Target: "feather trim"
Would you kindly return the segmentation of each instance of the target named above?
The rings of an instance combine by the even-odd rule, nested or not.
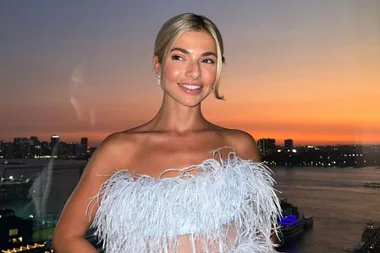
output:
[[[178,235],[190,234],[190,246],[196,241],[201,241],[205,248],[196,250],[193,246],[193,252],[209,252],[208,247],[218,244],[218,252],[244,253],[248,252],[253,253],[274,252],[271,237],[272,230],[277,231],[277,221],[281,214],[280,204],[274,189],[274,181],[271,170],[265,165],[237,157],[232,151],[226,160],[207,159],[200,164],[180,170],[181,176],[168,178],[155,178],[145,175],[134,176],[128,170],[118,170],[102,185],[98,194],[91,199],[89,207],[92,201],[98,202],[98,209],[91,226],[95,228],[98,236],[101,240],[107,253],[128,252],[178,252]],[[236,240],[231,248],[227,233],[229,226],[234,226],[236,230]],[[194,169],[198,171],[197,175],[188,173]],[[87,210],[87,214],[91,214],[91,210]],[[217,149],[213,154],[220,153]]]

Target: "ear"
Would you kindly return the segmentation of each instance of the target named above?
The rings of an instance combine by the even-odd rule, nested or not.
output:
[[[153,58],[153,63],[154,69],[156,74],[161,74],[161,64],[159,63],[158,56],[155,55]]]

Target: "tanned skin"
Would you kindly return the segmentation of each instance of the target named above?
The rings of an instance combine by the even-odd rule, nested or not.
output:
[[[254,138],[249,134],[241,130],[229,129],[218,126],[205,119],[201,110],[201,103],[212,91],[216,76],[216,49],[214,40],[207,32],[188,31],[182,34],[165,60],[165,68],[158,62],[158,58],[154,55],[153,62],[155,73],[162,75],[161,84],[164,94],[162,104],[156,116],[144,125],[108,136],[101,144],[91,158],[86,167],[80,181],[67,202],[55,230],[53,241],[54,252],[63,253],[85,252],[92,253],[98,252],[84,238],[86,231],[92,222],[97,209],[97,204],[90,205],[91,215],[86,214],[90,198],[97,194],[101,186],[109,177],[97,175],[111,175],[117,169],[128,169],[131,173],[142,174],[157,177],[167,168],[184,168],[190,165],[198,164],[212,157],[210,151],[226,146],[233,147],[239,157],[259,162],[260,158]],[[178,239],[181,245],[180,253],[191,252],[187,234]],[[189,94],[183,89],[182,85],[198,85],[202,90],[196,94]],[[231,149],[221,149],[221,157],[227,157]],[[170,177],[179,176],[175,172],[164,173],[164,177]]]

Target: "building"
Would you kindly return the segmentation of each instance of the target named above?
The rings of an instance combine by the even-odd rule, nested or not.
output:
[[[58,142],[59,144],[60,138],[58,135],[52,135],[51,138],[50,146],[52,150]]]
[[[82,139],[81,137],[81,142],[80,142],[87,150],[88,146],[88,138],[87,137],[83,137]]]
[[[284,139],[284,144],[285,150],[292,150],[294,148],[293,141],[292,139],[286,139],[285,141]]]
[[[27,158],[30,154],[30,147],[31,147],[29,138],[24,137],[15,137],[13,142],[14,146],[13,154],[15,158]]]
[[[49,150],[49,143],[46,141],[42,141],[41,144],[42,153],[45,155],[49,154],[50,153]]]
[[[1,140],[0,143],[0,159],[3,158],[4,158],[5,154],[5,145],[3,140]]]
[[[31,136],[30,139],[31,145],[37,146],[35,145],[40,145],[40,142],[37,136]]]
[[[16,216],[13,210],[9,209],[2,209],[0,212],[0,249],[3,250],[20,247],[28,244],[32,244],[33,226],[33,220],[25,220]]]
[[[271,154],[276,152],[276,148],[275,139],[265,138],[267,139],[259,139],[257,144],[258,146],[258,148],[262,157],[265,157]]]
[[[1,145],[0,158],[11,158],[13,157],[14,147],[14,143],[12,142],[6,142],[2,141]]]

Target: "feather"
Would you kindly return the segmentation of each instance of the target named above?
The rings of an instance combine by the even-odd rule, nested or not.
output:
[[[95,228],[98,236],[101,240],[106,253],[138,252],[178,252],[178,237],[182,235],[189,235],[190,245],[194,245],[191,252],[207,252],[210,247],[218,245],[218,252],[243,253],[247,252],[252,253],[274,252],[274,245],[270,238],[273,230],[277,231],[277,222],[281,214],[280,204],[274,188],[274,181],[271,170],[263,164],[243,159],[237,156],[235,152],[230,152],[227,159],[208,159],[197,165],[178,170],[181,176],[168,178],[156,178],[145,175],[133,175],[127,170],[118,170],[102,185],[98,194],[91,199],[89,205],[95,200],[99,206],[91,226]],[[231,244],[227,234],[228,230],[232,225],[236,230],[236,240]],[[196,249],[194,241],[200,241],[204,249]],[[196,175],[188,173],[194,170],[198,171]],[[91,214],[91,210],[87,210],[87,215]]]

